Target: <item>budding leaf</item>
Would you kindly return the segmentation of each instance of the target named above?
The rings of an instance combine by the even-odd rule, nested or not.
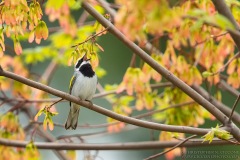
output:
[[[206,71],[204,71],[202,74],[203,77],[206,78],[213,75],[211,74],[213,73]]]
[[[43,122],[43,126],[44,130],[47,130],[47,125],[51,131],[52,130],[54,129],[54,124],[52,120],[52,117],[58,114],[57,112],[52,112],[50,111],[50,107],[47,106],[42,109],[40,110],[39,111],[36,115],[34,119],[35,119],[36,122],[37,120],[37,119],[43,112],[45,115],[45,117]]]
[[[217,125],[216,127],[211,129],[211,131],[210,131],[205,135],[201,138],[204,138],[203,142],[205,141],[209,141],[209,143],[211,143],[214,137],[218,137],[217,138],[226,140],[230,139],[231,136],[229,132],[222,129]]]
[[[44,112],[45,108],[41,108],[43,109],[40,109],[36,115],[35,114],[34,120],[37,121],[39,116],[42,116],[40,115]]]

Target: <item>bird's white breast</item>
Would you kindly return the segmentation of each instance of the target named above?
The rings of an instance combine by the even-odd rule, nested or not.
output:
[[[83,76],[80,72],[80,74],[78,74],[77,78],[73,86],[71,94],[74,96],[78,97],[82,100],[91,100],[94,94],[95,94],[97,82],[97,76],[95,75],[92,77],[91,78]]]

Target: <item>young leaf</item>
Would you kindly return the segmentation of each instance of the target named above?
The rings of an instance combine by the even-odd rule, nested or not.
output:
[[[45,109],[45,106],[44,108],[40,109],[36,115],[35,114],[34,120],[37,121],[39,116],[41,116]]]
[[[94,44],[103,52],[104,52],[104,50],[102,46],[101,46],[97,43]]]
[[[204,138],[203,142],[208,141],[210,142],[208,143],[211,143],[214,137],[214,131],[212,130],[210,131],[205,135],[201,138]]]
[[[222,129],[217,125],[216,127],[211,129],[211,131],[210,131],[205,135],[201,138],[204,138],[203,142],[205,141],[209,141],[209,143],[211,143],[214,137],[218,137],[217,138],[226,140],[230,139],[231,136],[229,132]]]
[[[213,73],[206,71],[204,71],[202,74],[203,77],[206,78],[213,75],[211,74]]]

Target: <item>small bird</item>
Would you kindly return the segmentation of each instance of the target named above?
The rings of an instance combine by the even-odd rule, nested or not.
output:
[[[90,63],[90,59],[87,59],[86,56],[82,56],[84,57],[78,59],[77,63],[75,64],[74,73],[74,74],[71,79],[69,89],[70,94],[79,98],[82,100],[85,100],[91,102],[91,100],[96,91],[97,81],[98,81],[95,72],[94,72]],[[75,130],[77,126],[79,113],[80,109],[80,105],[73,103],[70,102],[70,109],[69,114],[67,120],[65,124],[65,128],[66,130],[70,128]]]

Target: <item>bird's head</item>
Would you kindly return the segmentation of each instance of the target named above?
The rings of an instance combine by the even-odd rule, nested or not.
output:
[[[84,57],[78,59],[75,65],[75,71],[77,72],[81,72],[84,76],[91,77],[95,74],[95,73],[92,68],[90,61],[90,57],[88,60],[86,56],[82,56]]]

